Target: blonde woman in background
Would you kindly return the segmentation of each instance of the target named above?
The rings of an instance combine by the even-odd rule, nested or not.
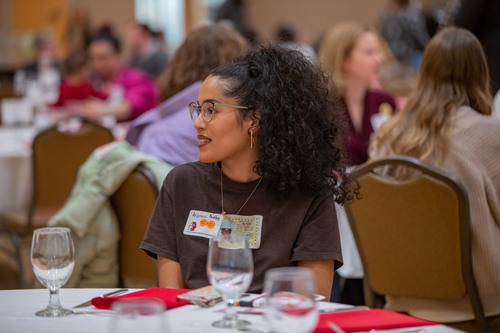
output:
[[[489,116],[492,110],[487,63],[481,46],[476,37],[466,30],[455,28],[446,28],[433,38],[424,53],[421,70],[416,89],[403,110],[381,127],[373,144],[373,157],[382,157],[395,154],[409,155],[418,158],[455,176],[465,187],[469,196],[471,219],[473,271],[485,312],[491,327],[491,332],[500,332],[500,253],[497,248],[500,243],[500,121]],[[414,316],[442,322],[461,322],[455,327],[471,332],[476,331],[463,322],[474,320],[474,315],[466,298],[453,302],[389,297],[386,305],[393,310],[410,312]]]
[[[338,87],[345,107],[345,112],[348,123],[348,138],[346,144],[347,155],[349,162],[353,165],[361,164],[368,159],[368,146],[371,135],[374,129],[372,125],[372,116],[381,111],[391,113],[395,107],[395,101],[388,93],[371,88],[378,83],[380,66],[384,63],[385,53],[381,40],[374,29],[360,23],[352,22],[344,22],[336,25],[326,32],[319,49],[319,60],[324,69],[330,74]]]

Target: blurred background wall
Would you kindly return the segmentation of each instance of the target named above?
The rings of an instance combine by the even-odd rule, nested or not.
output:
[[[60,56],[65,56],[68,29],[71,25],[70,20],[72,12],[76,9],[87,13],[92,29],[105,24],[112,26],[122,36],[128,23],[135,18],[164,30],[170,45],[174,48],[181,42],[186,32],[203,23],[210,21],[210,17],[223,0],[0,0],[0,73],[19,66],[30,57],[32,37],[39,31],[50,31],[57,36]],[[310,41],[315,42],[324,30],[336,22],[347,19],[357,20],[374,25],[380,12],[390,0],[245,0],[248,22],[262,38],[270,38],[277,24],[293,22],[299,26]],[[429,12],[438,7],[442,7],[446,0],[421,0],[423,12]]]

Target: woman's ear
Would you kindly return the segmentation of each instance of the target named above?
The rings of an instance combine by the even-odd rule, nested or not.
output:
[[[256,112],[255,112],[251,115],[250,120],[250,125],[249,129],[253,130],[255,132],[259,130],[260,126],[260,120],[261,116],[260,113]]]

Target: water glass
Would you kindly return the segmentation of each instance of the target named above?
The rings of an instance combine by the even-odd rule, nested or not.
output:
[[[283,267],[269,270],[265,275],[264,290],[266,294],[265,317],[271,326],[274,332],[301,333],[312,332],[316,326],[318,318],[318,311],[314,300],[315,294],[315,285],[313,273],[309,269],[297,267]]]
[[[49,317],[55,317],[66,316],[73,313],[71,310],[63,308],[59,300],[59,290],[67,281],[71,275],[74,267],[74,247],[70,229],[67,228],[51,227],[35,229],[33,236],[31,251],[31,262],[34,273],[42,285],[49,289],[50,293],[50,300],[46,309],[36,312],[36,316]]]
[[[110,333],[134,333],[138,332],[159,333],[164,333],[168,332],[164,316],[165,305],[160,300],[151,298],[137,298],[135,299],[126,299],[115,301],[112,305],[112,309],[114,312],[114,316],[111,322],[111,326]]]
[[[220,320],[211,324],[216,327],[241,329],[250,325],[250,322],[238,319],[235,307],[235,302],[249,287],[252,281],[253,275],[253,262],[251,249],[249,247],[247,238],[234,235],[229,236],[222,236],[211,239],[207,263],[207,273],[210,283],[214,288],[224,299],[227,305],[224,317]]]

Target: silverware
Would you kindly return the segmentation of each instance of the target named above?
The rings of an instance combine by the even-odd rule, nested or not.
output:
[[[96,297],[101,297],[116,295],[124,293],[128,291],[128,288],[123,288],[104,294],[102,294]],[[91,300],[84,302],[73,307],[73,309],[78,308],[86,307],[91,305],[92,298]]]
[[[329,308],[319,309],[319,312],[322,313],[330,313],[341,312],[352,311],[365,310],[369,310],[369,307],[367,306],[351,306],[353,307],[339,308]]]
[[[346,333],[345,331],[333,322],[329,321],[330,322],[327,322],[328,327],[335,333]]]

